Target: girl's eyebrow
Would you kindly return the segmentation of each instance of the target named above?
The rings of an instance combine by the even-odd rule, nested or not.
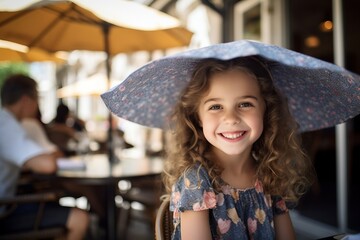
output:
[[[205,104],[212,101],[219,101],[222,99],[220,98],[210,98],[206,100],[205,99],[204,104]]]
[[[257,101],[258,101],[258,98],[256,96],[250,95],[246,95],[244,96],[243,96],[236,98],[242,100],[247,99],[253,99]],[[210,98],[206,100],[205,99],[204,104],[205,104],[212,101],[220,101],[223,99],[221,98]]]

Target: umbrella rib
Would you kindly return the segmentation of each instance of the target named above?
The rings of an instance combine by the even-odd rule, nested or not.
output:
[[[68,9],[65,11],[60,13],[57,18],[53,20],[50,24],[46,26],[46,28],[42,31],[41,32],[28,46],[31,47],[35,45],[38,41],[42,39],[45,34],[49,32],[56,23],[60,21],[61,17],[65,15],[67,12],[71,10],[72,9]]]
[[[18,12],[18,13],[13,15],[1,22],[0,23],[0,27],[1,27],[9,23],[9,22],[13,22],[12,21],[17,19],[18,18],[22,17],[22,16],[27,14],[30,13],[30,10],[26,10],[24,11]]]
[[[64,15],[64,18],[68,19],[75,22],[86,23],[100,25],[103,23],[96,21],[96,20],[86,16],[78,10],[75,4],[73,3],[71,3],[71,7],[67,10],[71,10],[76,13],[77,13],[77,17],[70,16],[68,15]],[[61,14],[62,12],[50,6],[47,6],[46,8],[51,11]],[[111,25],[113,24],[109,23],[107,23]]]
[[[88,23],[94,23],[100,25],[102,25],[102,22],[105,22],[110,25],[114,25],[110,23],[103,20],[100,21],[100,22],[85,16],[85,15],[82,14],[76,7],[76,5],[74,5],[74,9],[73,7],[74,12],[78,13],[81,18],[82,16],[82,19],[81,20]],[[76,20],[78,19],[74,19],[72,18],[70,19]]]
[[[34,39],[32,41],[30,44],[26,44],[30,47],[34,46],[41,39],[48,33],[57,22],[59,22],[62,17],[67,18],[73,21],[84,22],[84,23],[95,24],[101,26],[102,26],[105,21],[99,22],[96,21],[83,15],[81,12],[76,9],[76,5],[72,2],[71,5],[66,11],[62,12],[50,6],[45,7],[45,8],[54,12],[58,14],[58,17],[53,21]],[[19,12],[0,22],[0,27],[4,26],[9,23],[12,22],[17,19],[22,17],[27,14],[32,13],[30,12],[34,9],[26,9],[24,10]],[[77,13],[80,18],[76,18],[66,15],[70,10],[72,10]],[[113,25],[113,24],[106,22],[109,25]]]
[[[66,15],[73,10],[79,14],[79,16],[83,16],[80,12],[76,11],[75,6],[75,4],[71,3],[70,7],[64,11],[62,12],[52,8],[50,6],[45,8],[50,10],[58,14],[58,17],[48,25],[47,26],[29,45],[31,47],[35,45],[39,40],[43,38],[43,36],[51,30],[53,26],[61,20],[61,18],[68,18],[75,21],[76,20],[80,20],[76,18],[71,18],[70,16]],[[97,24],[100,24],[96,22],[94,22]],[[86,22],[85,20],[84,22]]]
[[[78,10],[76,5],[72,2],[69,8],[66,12],[61,12],[56,9],[51,7],[52,6],[46,7],[46,8],[59,14],[65,18],[69,19],[70,20],[79,22],[83,23],[87,23],[97,25],[101,28],[106,38],[105,40],[104,38],[105,44],[105,51],[109,56],[110,54],[109,49],[108,38],[110,30],[111,27],[116,25],[103,20],[97,21],[86,16]],[[73,17],[66,15],[64,15],[70,11],[71,10],[76,13],[77,13],[78,18]]]

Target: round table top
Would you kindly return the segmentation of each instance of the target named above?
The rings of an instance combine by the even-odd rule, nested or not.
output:
[[[127,179],[160,174],[163,169],[163,159],[158,157],[153,158],[145,157],[136,157],[124,156],[114,163],[110,163],[108,155],[104,154],[90,154],[92,155],[76,156],[67,159],[63,159],[60,161],[68,163],[64,168],[64,166],[60,167],[56,174],[56,178],[67,179],[76,179],[76,180],[96,183],[100,183],[104,181],[117,181],[123,179]]]

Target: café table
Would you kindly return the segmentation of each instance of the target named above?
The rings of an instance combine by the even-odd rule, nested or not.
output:
[[[106,154],[90,154],[83,156],[75,156],[68,159],[67,160],[70,164],[65,167],[60,167],[56,174],[51,177],[58,181],[69,181],[73,183],[80,184],[97,185],[106,187],[106,196],[107,226],[107,239],[112,240],[118,239],[116,235],[116,202],[115,204],[116,189],[120,180],[128,180],[155,175],[161,174],[163,167],[163,159],[158,157],[153,158],[140,156],[134,157],[123,155],[119,157],[119,161],[114,163],[110,163]],[[74,163],[72,169],[70,163]]]

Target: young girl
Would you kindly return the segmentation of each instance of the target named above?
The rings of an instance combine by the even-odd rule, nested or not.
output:
[[[296,124],[289,112],[287,104],[274,87],[269,73],[259,58],[247,57],[223,61],[210,59],[199,62],[190,82],[184,91],[173,113],[175,124],[172,135],[174,143],[171,147],[165,167],[165,185],[170,195],[170,208],[174,213],[174,228],[173,239],[287,239],[296,239],[286,204],[294,205],[310,184],[312,170],[310,162],[301,148]]]

